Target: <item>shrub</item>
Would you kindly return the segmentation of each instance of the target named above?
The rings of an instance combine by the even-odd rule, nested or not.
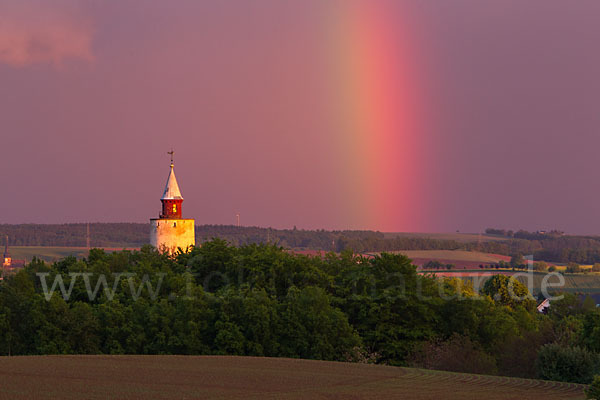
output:
[[[417,367],[429,369],[442,370],[456,372],[484,374],[494,374],[497,372],[495,359],[484,351],[478,344],[472,341],[467,337],[454,334],[451,338],[445,341],[434,341],[426,343],[418,354],[413,355],[411,364]]]
[[[553,335],[552,329],[540,329],[540,330],[524,332],[522,336],[509,336],[502,342],[497,347],[495,351],[498,365],[498,371],[500,375],[534,379],[537,375],[536,366],[536,359],[539,351],[542,346],[550,342]]]
[[[548,266],[546,262],[542,261],[538,261],[533,263],[534,270],[540,272],[544,272],[548,270]]]
[[[566,270],[566,272],[569,273],[580,273],[582,270],[579,264],[572,262],[571,262],[567,265]]]
[[[600,376],[595,376],[593,381],[591,385],[585,390],[586,398],[592,400],[600,400]]]
[[[441,269],[445,266],[439,261],[435,260],[431,260],[426,263],[423,266],[424,269]]]
[[[599,364],[598,355],[580,347],[574,347],[562,346],[556,343],[552,343],[544,346],[541,348],[536,361],[536,368],[539,378],[546,380],[559,381],[586,384],[591,383],[594,375],[598,373],[598,368]]]

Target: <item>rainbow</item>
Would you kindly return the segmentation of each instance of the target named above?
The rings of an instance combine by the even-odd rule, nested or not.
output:
[[[333,98],[337,105],[334,117],[339,132],[344,171],[340,171],[346,196],[345,220],[358,221],[358,225],[351,228],[367,228],[385,231],[421,231],[423,226],[424,201],[421,169],[426,165],[426,160],[419,159],[419,111],[420,97],[418,72],[413,60],[414,50],[410,46],[406,17],[393,2],[373,1],[344,1],[331,8],[331,20],[335,21],[330,30],[333,51],[330,56],[331,66]]]

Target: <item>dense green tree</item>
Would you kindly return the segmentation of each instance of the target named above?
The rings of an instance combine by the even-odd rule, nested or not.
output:
[[[582,272],[582,270],[579,264],[574,262],[569,262],[566,268],[566,272],[569,273],[578,273]]]
[[[93,309],[89,304],[81,302],[76,302],[71,305],[69,312],[69,324],[70,328],[68,333],[69,343],[69,347],[71,351],[77,354],[96,354],[100,352],[100,347],[98,331],[99,327],[98,321]]]
[[[216,334],[215,341],[215,348],[216,354],[227,355],[244,355],[245,339],[239,326],[233,322],[220,320],[215,323]]]
[[[535,308],[536,304],[535,300],[530,293],[526,286],[514,278],[504,275],[495,275],[495,276],[487,280],[482,289],[482,293],[490,296],[495,301],[514,309],[518,306],[522,306],[530,310]]]
[[[581,315],[567,315],[566,317],[556,320],[553,326],[554,336],[554,340],[555,342],[564,346],[581,346],[583,343],[583,329],[584,323]]]
[[[562,298],[552,301],[551,306],[548,311],[548,315],[554,319],[559,320],[571,315],[575,316],[583,314],[585,311],[583,307],[583,303],[581,299],[578,295],[571,293],[562,293],[561,296]]]
[[[525,260],[522,254],[521,253],[517,253],[511,257],[510,264],[511,267],[516,268],[523,266],[526,264]]]
[[[307,287],[301,290],[291,287],[283,303],[281,316],[283,329],[281,340],[281,348],[282,354],[291,357],[296,357],[314,359],[335,360],[344,359],[353,349],[361,344],[360,337],[350,325],[345,314],[331,305],[328,297],[322,289],[314,287]]]
[[[595,311],[586,314],[583,321],[582,339],[586,347],[592,351],[600,353],[600,311]]]
[[[542,347],[539,353],[536,362],[536,368],[540,379],[556,381],[560,381],[587,384],[591,382],[595,374],[599,373],[599,362],[598,355],[580,347],[567,347],[557,344],[549,344]]]
[[[0,355],[11,355],[12,336],[12,332],[10,324],[10,311],[7,307],[0,308]]]

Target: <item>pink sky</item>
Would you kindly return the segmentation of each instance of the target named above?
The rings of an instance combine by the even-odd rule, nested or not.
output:
[[[175,148],[177,177],[184,197],[184,214],[200,223],[233,224],[238,211],[244,225],[337,229],[356,228],[407,231],[480,231],[490,226],[532,229],[556,228],[578,233],[600,233],[600,216],[597,154],[600,147],[600,53],[596,50],[600,39],[600,2],[593,0],[566,2],[554,0],[483,2],[478,0],[434,1],[363,0],[396,14],[404,29],[388,30],[390,43],[409,41],[415,51],[405,57],[419,72],[420,130],[414,134],[428,146],[413,158],[424,165],[419,187],[406,187],[406,196],[414,196],[419,219],[404,222],[400,217],[386,222],[367,220],[368,210],[349,213],[345,204],[367,184],[357,177],[356,192],[349,192],[346,183],[355,166],[344,150],[344,128],[331,122],[336,96],[330,92],[335,72],[331,65],[336,49],[328,37],[346,0],[165,1],[52,1],[5,0],[0,3],[0,176],[4,192],[0,223],[115,221],[145,222],[159,213],[159,200],[168,172],[168,149]],[[403,171],[389,171],[391,181]]]

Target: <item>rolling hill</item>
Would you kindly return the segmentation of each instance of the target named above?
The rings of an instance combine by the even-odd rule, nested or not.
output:
[[[0,357],[0,398],[21,399],[37,398],[42,399],[104,399],[109,398],[132,399],[345,399],[400,399],[423,400],[427,399],[464,400],[538,399],[553,400],[584,399],[583,385],[512,378],[454,373],[374,365],[292,359],[212,356],[33,356],[29,357]]]

